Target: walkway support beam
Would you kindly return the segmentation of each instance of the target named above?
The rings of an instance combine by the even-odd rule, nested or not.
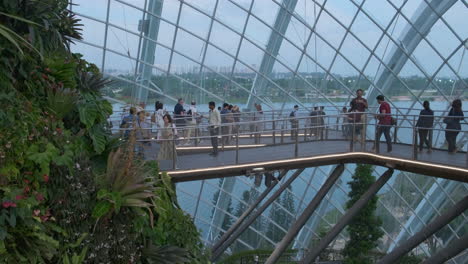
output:
[[[339,164],[333,171],[329,177],[320,189],[304,211],[294,224],[290,228],[287,233],[276,247],[271,256],[267,259],[266,264],[271,264],[276,263],[281,256],[287,248],[315,211],[334,184],[344,171],[344,164]]]
[[[385,63],[389,68],[382,67],[375,79],[375,86],[380,88],[381,92],[385,94],[391,86],[396,75],[398,75],[408,61],[408,56],[406,56],[404,51],[411,55],[422,40],[423,36],[427,36],[434,25],[439,19],[439,17],[434,11],[441,15],[451,8],[458,0],[430,0],[426,2],[423,1],[411,19],[411,23],[415,26],[407,25],[399,38],[401,40],[399,47],[395,46],[391,51]],[[370,106],[376,105],[376,96],[380,93],[372,84],[367,93],[367,98]]]
[[[314,248],[309,252],[301,263],[313,263],[319,255],[338,235],[352,220],[360,211],[366,205],[391,177],[395,169],[390,168],[375,182],[368,189],[354,205],[350,208],[336,225],[327,233],[325,237],[321,239],[319,245]]]
[[[148,95],[148,89],[143,87],[150,87],[150,85],[155,57],[156,41],[157,41],[160,23],[160,19],[162,12],[163,4],[163,0],[149,0],[148,11],[144,17],[147,18],[140,20],[139,29],[144,35],[144,39],[140,34],[140,39],[143,41],[140,56],[140,61],[138,64],[138,78],[137,82],[141,85],[136,86],[134,92],[133,97],[137,103],[146,103]],[[150,15],[152,14],[157,16]]]
[[[381,259],[377,264],[385,264],[396,263],[397,260],[409,252],[429,237],[448,224],[454,219],[468,209],[468,196],[466,196],[455,205],[443,214],[438,217],[424,228],[406,241],[396,248],[390,253]]]
[[[298,0],[282,0],[282,5],[278,7],[278,12],[273,27],[276,31],[272,30],[267,44],[265,50],[258,72],[260,73],[255,77],[247,103],[247,108],[252,110],[255,103],[255,98],[252,93],[262,97],[268,94],[267,88],[268,80],[264,76],[269,76],[272,72],[275,62],[275,58],[278,54],[285,34],[291,19],[291,14],[295,9]]]
[[[278,177],[278,179],[273,182],[270,187],[263,191],[262,193],[253,204],[250,205],[250,206],[237,220],[223,235],[219,240],[212,248],[212,252],[213,252],[220,247],[219,246],[223,244],[232,234],[234,232],[235,232],[244,221],[252,212],[274,188],[281,179],[285,176],[288,171],[289,170],[283,170]]]
[[[459,239],[458,239],[451,243],[445,248],[441,250],[436,254],[430,258],[421,263],[423,264],[437,264],[444,263],[448,260],[454,257],[460,253],[464,250],[465,250],[468,244],[468,234],[465,234],[464,236]]]
[[[264,204],[250,217],[245,220],[245,223],[238,228],[229,238],[214,251],[212,253],[212,257],[210,261],[215,262],[228,247],[248,228],[267,208],[281,195],[284,190],[288,188],[291,184],[305,169],[297,169],[294,173]]]

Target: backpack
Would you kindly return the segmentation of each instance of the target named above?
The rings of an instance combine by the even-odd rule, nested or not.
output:
[[[295,111],[292,111],[289,116],[290,117],[295,117]]]

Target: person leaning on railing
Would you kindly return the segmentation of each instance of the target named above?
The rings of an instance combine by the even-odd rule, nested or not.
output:
[[[429,141],[430,136],[430,132],[433,126],[434,120],[434,113],[430,108],[430,104],[428,101],[424,101],[423,104],[424,109],[422,110],[421,110],[416,126],[418,128],[419,140],[419,151],[422,151],[423,149],[424,144],[426,144],[428,148],[428,153],[432,152],[432,145],[430,139]]]
[[[443,118],[443,122],[447,125],[446,126],[445,136],[448,143],[448,149],[449,153],[457,153],[456,144],[456,139],[461,129],[460,121],[464,121],[464,115],[462,109],[462,103],[460,99],[457,99],[452,102],[452,107],[449,112],[448,117]]]

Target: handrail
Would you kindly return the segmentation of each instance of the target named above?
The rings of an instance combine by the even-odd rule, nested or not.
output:
[[[418,134],[420,129],[429,130],[431,146],[438,144],[433,144],[432,133],[441,131],[462,133],[466,137],[468,130],[463,127],[459,130],[455,129],[447,129],[443,127],[443,118],[448,116],[427,116],[434,117],[433,127],[416,127],[417,119],[421,116],[410,114],[397,116],[398,121],[403,120],[408,122],[397,122],[397,125],[386,125],[378,124],[376,117],[386,115],[370,113],[354,113],[331,115],[279,118],[271,120],[255,120],[227,123],[223,123],[218,126],[218,135],[221,139],[218,146],[221,150],[235,148],[235,164],[239,164],[239,154],[240,148],[246,148],[272,146],[286,144],[294,144],[294,157],[298,157],[300,143],[304,142],[322,140],[341,140],[349,143],[349,152],[368,150],[365,143],[373,142],[373,146],[371,153],[380,154],[380,139],[377,135],[378,127],[391,127],[393,131],[393,138],[390,143],[406,144],[411,146],[411,160],[418,160]],[[120,128],[113,131],[133,131],[138,135],[136,140],[137,144],[148,142],[155,142],[159,143],[170,142],[174,152],[192,149],[188,147],[176,147],[177,143],[183,141],[195,146],[195,149],[209,150],[210,146],[197,147],[200,140],[205,140],[213,138],[205,132],[212,126],[206,123],[173,128],[179,133],[180,137],[173,137],[166,139],[156,137],[150,132],[154,131],[154,127],[144,128],[135,128],[136,120],[131,128]],[[360,114],[361,118],[359,122],[355,122],[351,119],[347,122],[335,122],[336,119],[348,121],[348,117],[354,117]],[[240,142],[240,138],[253,138],[253,144],[250,139],[248,143]],[[177,168],[177,160],[173,159],[173,169]],[[195,135],[187,137],[187,131],[192,131]],[[269,144],[262,143],[262,138],[268,139]],[[148,131],[146,137],[138,131]],[[468,166],[468,149],[465,149],[466,157]],[[372,126],[375,133],[372,133]],[[346,126],[346,136],[344,130]],[[432,149],[439,150],[437,147]]]
[[[350,113],[344,113],[333,115],[324,115],[308,116],[292,117],[272,119],[254,120],[237,122],[221,123],[218,127],[237,125],[260,124],[266,124],[274,122],[286,122],[306,120],[307,121],[320,119],[339,118],[341,119],[348,116],[357,115],[361,115],[361,119],[365,115],[367,119],[371,118],[376,119],[377,116],[389,116],[394,117],[397,121],[402,120],[406,120],[416,122],[413,118],[426,117],[433,117],[434,119],[433,125],[442,124],[446,124],[440,121],[443,118],[459,118],[457,117],[445,115],[444,116],[426,115],[420,115],[412,114],[404,115],[386,114],[382,114],[363,112],[352,112]],[[194,128],[207,128],[213,125],[200,123],[196,125],[189,125],[185,124],[182,126],[176,127],[177,130],[181,131]],[[133,130],[133,128],[115,128],[112,130],[119,130],[123,131],[128,130]],[[413,126],[407,127],[396,125],[396,127],[401,128],[413,128]],[[151,127],[149,128],[140,128],[143,130],[152,130],[156,128]],[[336,121],[335,123],[331,123],[328,125],[337,125]],[[461,124],[468,124],[468,122],[463,122],[462,120]],[[132,123],[136,124],[136,120]]]

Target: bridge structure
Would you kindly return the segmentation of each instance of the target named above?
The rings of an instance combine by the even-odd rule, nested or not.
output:
[[[257,121],[246,121],[251,114],[245,113],[242,121],[237,123],[221,124],[220,131],[230,131],[219,135],[219,154],[215,156],[208,154],[212,151],[211,138],[207,133],[208,124],[201,124],[195,127],[185,127],[177,129],[180,137],[154,140],[150,146],[144,146],[145,159],[159,161],[161,171],[169,174],[175,183],[188,183],[213,179],[223,179],[223,192],[218,197],[218,206],[223,207],[230,199],[228,193],[233,191],[235,176],[242,175],[265,178],[266,189],[257,198],[228,229],[215,234],[212,245],[213,261],[217,261],[229,248],[297,179],[305,169],[331,165],[334,169],[317,188],[315,196],[293,220],[282,240],[277,243],[274,251],[265,263],[275,263],[295,241],[313,215],[317,214],[327,195],[334,192],[335,185],[343,173],[346,164],[371,164],[385,169],[378,179],[352,208],[348,209],[320,242],[318,246],[310,249],[301,259],[304,263],[312,263],[333,242],[365,204],[381,190],[385,184],[389,184],[395,171],[403,171],[432,177],[437,180],[428,191],[428,195],[437,196],[434,189],[443,180],[454,184],[458,183],[466,186],[468,182],[468,153],[466,145],[455,153],[450,153],[439,144],[444,139],[431,136],[432,148],[419,150],[417,116],[413,115],[398,115],[395,123],[405,123],[409,125],[391,125],[392,150],[388,152],[385,144],[376,138],[377,125],[374,114],[364,113],[360,123],[341,121],[348,120],[350,114],[328,115],[317,117],[280,118]],[[468,207],[468,195],[436,216],[418,219],[419,225],[414,227],[414,219],[409,219],[405,227],[412,230],[412,236],[408,236],[408,231],[399,235],[387,253],[378,263],[392,263],[423,243],[428,238],[448,225],[454,219],[462,215],[466,221],[465,211]],[[466,237],[457,237],[443,250],[427,259],[428,263],[437,263],[436,259],[447,260],[459,254],[466,248],[458,246],[466,242]],[[169,142],[177,154],[174,160],[158,160],[159,144]],[[443,116],[439,116],[429,134],[433,135],[443,131]],[[213,221],[224,221],[226,213],[214,212]],[[464,143],[468,130],[460,130],[459,145]],[[189,138],[183,136],[189,130],[193,130],[195,135]],[[289,172],[294,172],[286,181],[282,178]],[[140,140],[141,145],[149,140]]]
[[[230,142],[220,146],[222,150],[217,157],[208,156],[210,139],[202,124],[196,132],[198,140],[185,142],[183,129],[179,129],[180,139],[168,139],[177,153],[177,160],[159,160],[161,170],[171,175],[177,187],[179,200],[186,211],[192,215],[205,243],[213,247],[213,259],[238,251],[260,248],[265,245],[277,248],[268,261],[273,263],[288,245],[304,253],[297,259],[311,260],[327,244],[339,249],[347,235],[339,231],[353,215],[343,208],[348,190],[346,184],[356,163],[375,164],[373,174],[381,180],[369,195],[379,195],[379,213],[384,215],[384,238],[380,241],[378,250],[394,257],[381,260],[389,264],[407,240],[418,245],[414,252],[438,263],[451,257],[449,263],[466,263],[468,251],[460,252],[468,221],[464,212],[449,223],[447,208],[455,208],[468,191],[465,174],[467,166],[466,159],[467,132],[466,125],[458,137],[459,152],[449,155],[444,144],[444,124],[438,118],[430,137],[434,147],[431,153],[417,151],[416,107],[425,98],[443,102],[435,102],[439,117],[447,114],[450,102],[457,98],[465,99],[467,88],[465,58],[468,42],[464,25],[460,25],[457,18],[466,8],[466,0],[381,1],[377,4],[371,0],[315,1],[279,0],[263,1],[215,0],[201,4],[197,1],[131,0],[108,0],[99,2],[81,1],[77,6],[70,0],[70,7],[85,25],[83,37],[74,49],[99,66],[104,75],[114,80],[114,85],[106,93],[108,99],[121,105],[128,103],[148,103],[154,99],[170,104],[183,97],[205,103],[209,101],[228,102],[248,97],[245,107],[251,109],[257,103],[272,109],[270,121],[257,126],[246,117],[239,133],[232,133]],[[393,150],[390,154],[375,138],[376,125],[372,115],[362,124],[364,132],[359,142],[352,141],[349,134],[344,136],[335,116],[329,115],[321,127],[306,125],[306,118],[300,120],[299,138],[291,137],[290,121],[280,116],[284,109],[297,103],[304,110],[321,104],[338,111],[342,108],[334,99],[336,93],[348,102],[358,88],[365,89],[371,112],[375,112],[375,95],[383,94],[396,112],[398,125],[392,128]],[[423,241],[411,239],[441,216],[446,216],[442,230]],[[150,145],[141,146],[147,159],[157,159],[159,147],[155,138]],[[314,253],[309,250],[311,242],[320,237],[319,230],[326,225],[330,232]],[[402,96],[411,99],[403,109],[392,95]],[[228,70],[212,65],[219,57],[228,64]],[[424,82],[415,85],[409,75],[417,76]],[[295,201],[292,207],[284,203],[290,196]],[[257,186],[263,176],[268,186]],[[286,215],[287,221],[281,222],[277,215]],[[230,95],[230,89],[242,97],[236,98]],[[273,238],[266,229],[279,234]],[[244,77],[254,80],[246,85]],[[252,215],[263,210],[256,218]]]

